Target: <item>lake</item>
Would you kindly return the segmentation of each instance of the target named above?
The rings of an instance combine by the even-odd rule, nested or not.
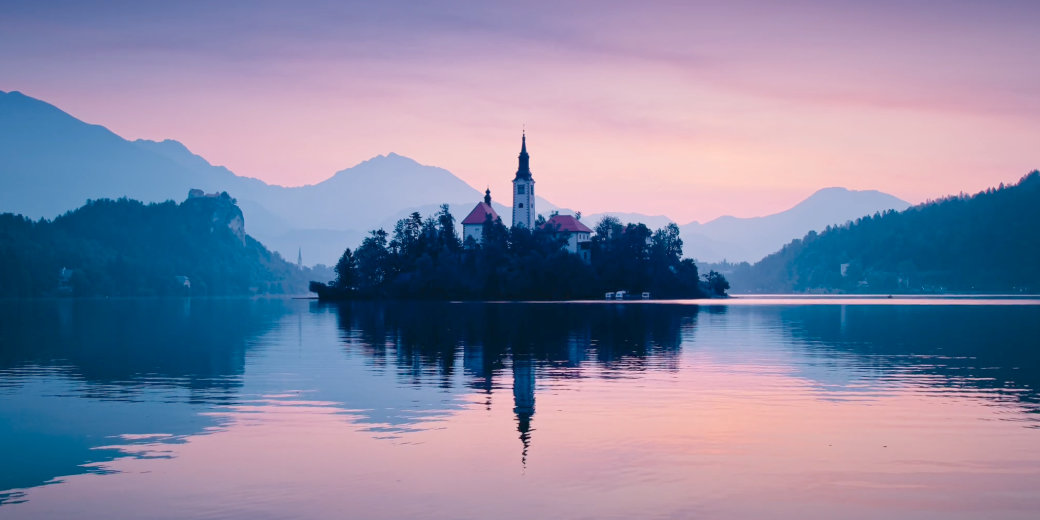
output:
[[[777,297],[704,302],[464,303],[325,303],[288,299],[0,301],[0,518],[250,518],[502,518],[1036,518],[1040,513],[1040,300],[999,298],[840,298]]]

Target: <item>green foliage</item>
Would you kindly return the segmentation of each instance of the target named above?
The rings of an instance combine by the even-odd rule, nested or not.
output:
[[[1040,226],[1040,172],[1034,171],[1012,186],[990,189],[972,196],[962,194],[912,207],[902,212],[891,211],[862,218],[842,226],[829,227],[822,233],[811,232],[754,265],[729,266],[736,290],[752,292],[976,292],[1040,292]]]
[[[730,284],[722,274],[711,269],[705,277],[706,284],[708,289],[711,294],[719,296],[726,294],[726,291],[730,288]]]
[[[424,219],[417,212],[397,222],[391,236],[382,230],[372,231],[355,251],[346,250],[337,267],[338,278],[328,284],[317,284],[311,287],[320,296],[330,298],[363,297],[440,299],[530,299],[547,300],[601,298],[606,291],[626,290],[635,293],[647,291],[660,298],[690,298],[704,295],[696,266],[691,259],[682,259],[682,244],[677,226],[673,224],[654,233],[642,224],[621,225],[616,219],[607,218],[596,228],[601,230],[593,240],[590,265],[565,249],[567,236],[546,227],[507,229],[500,221],[485,220],[481,244],[470,239],[462,243],[455,230],[455,220],[445,204],[435,216]]]
[[[357,285],[358,281],[357,261],[348,247],[341,256],[334,268],[336,274],[336,278],[332,284],[332,286],[338,289],[352,289]]]
[[[287,262],[244,233],[242,213],[226,193],[218,197],[191,198],[180,204],[171,201],[147,205],[129,199],[88,201],[86,205],[50,221],[35,221],[9,214],[0,215],[0,297],[28,297],[68,293],[79,296],[220,295],[303,292],[309,272]],[[191,287],[186,289],[183,277],[187,277]],[[64,267],[68,280],[61,280]]]

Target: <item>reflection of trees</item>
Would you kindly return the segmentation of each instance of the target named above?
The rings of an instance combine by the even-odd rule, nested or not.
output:
[[[242,375],[248,340],[274,327],[277,318],[287,312],[285,302],[277,300],[217,299],[115,299],[111,300],[65,300],[13,301],[0,307],[0,335],[4,342],[0,355],[0,371],[33,365],[62,367],[67,374],[91,384],[138,386],[141,380],[201,390],[231,389],[238,384],[234,376]]]
[[[1040,332],[1040,309],[1033,306],[1014,306],[851,305],[790,307],[781,311],[784,329],[801,343],[818,344],[864,357],[864,366],[873,366],[882,372],[897,369],[913,373],[938,376],[929,380],[929,385],[986,390],[987,394],[1005,399],[1019,399],[1033,405],[1040,404],[1040,349],[1036,348]],[[817,352],[824,357],[834,355],[831,350]]]
[[[48,300],[0,302],[0,391],[20,387],[35,395],[40,406],[19,410],[24,396],[0,404],[0,418],[16,416],[9,410],[17,410],[18,422],[0,425],[0,467],[18,469],[0,473],[0,490],[37,486],[55,477],[91,471],[83,465],[127,455],[123,452],[97,449],[111,444],[113,435],[160,432],[176,436],[198,434],[217,420],[199,415],[200,408],[234,400],[240,387],[249,340],[270,329],[286,310],[285,302],[274,300],[117,299],[113,300]],[[66,392],[83,399],[74,402],[63,401]],[[0,496],[0,505],[11,497]]]
[[[461,359],[468,387],[490,394],[496,380],[509,368],[513,386],[514,410],[525,457],[530,443],[535,403],[536,377],[563,378],[586,377],[585,366],[596,366],[606,378],[613,373],[654,369],[675,370],[681,343],[680,328],[693,326],[698,311],[696,306],[589,304],[565,304],[397,302],[343,302],[327,304],[337,312],[341,336],[349,347],[365,353],[375,367],[394,368],[405,383],[449,386],[457,361]]]
[[[617,367],[632,369],[673,367],[680,348],[680,328],[685,323],[692,324],[696,318],[697,306],[635,305],[390,302],[345,302],[329,304],[337,311],[341,336],[353,348],[360,349],[377,365],[394,364],[401,375],[425,383],[432,370],[444,378],[452,374],[457,360],[461,358],[474,388],[489,388],[487,378],[493,378],[505,368],[509,355],[522,354],[529,357],[541,367],[578,367],[587,362],[608,368]]]

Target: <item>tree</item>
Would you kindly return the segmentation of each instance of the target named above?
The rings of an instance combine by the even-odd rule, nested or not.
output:
[[[455,231],[455,219],[444,204],[437,213],[426,218],[414,213],[396,223],[391,241],[384,230],[373,230],[355,251],[346,250],[336,270],[338,276],[330,292],[318,286],[319,297],[371,296],[400,298],[569,299],[594,297],[606,289],[624,289],[634,292],[649,290],[662,297],[695,297],[701,294],[697,268],[691,259],[681,259],[682,245],[677,226],[673,225],[654,231],[641,224],[622,225],[617,219],[607,218],[599,224],[591,265],[567,250],[568,234],[557,228],[546,226],[505,228],[500,219],[485,218],[481,241],[467,239],[464,248]]]
[[[334,268],[337,276],[332,286],[339,289],[353,289],[357,284],[358,275],[357,268],[357,262],[351,250],[347,247]]]
[[[440,237],[441,244],[450,251],[458,251],[461,247],[461,243],[455,229],[455,219],[451,213],[448,204],[442,204],[439,211],[436,216],[438,224],[438,230]]]
[[[377,289],[387,280],[390,266],[390,257],[387,247],[387,233],[381,229],[370,231],[369,236],[365,238],[354,254],[357,262],[358,282],[359,287],[369,290]]]
[[[730,287],[729,283],[722,274],[712,270],[705,276],[705,280],[708,287],[709,293],[715,296],[725,296],[727,291]]]
[[[677,266],[683,254],[683,242],[680,237],[680,231],[678,226],[674,223],[669,223],[666,227],[659,229],[653,233],[651,241],[652,245],[651,254],[656,263],[667,266]]]
[[[289,263],[244,233],[242,214],[230,196],[191,198],[179,204],[172,201],[154,204],[146,204],[125,198],[94,200],[53,220],[34,221],[12,215],[0,215],[0,296],[41,296],[51,294],[70,294],[80,296],[235,295],[296,292],[306,289],[306,276],[313,271]],[[190,294],[185,291],[185,281],[190,281]]]
[[[613,216],[604,216],[595,227],[595,236],[594,240],[604,244],[609,240],[617,236],[619,236],[623,229],[623,226],[618,218]]]
[[[417,212],[413,212],[406,218],[400,220],[396,223],[393,234],[393,239],[389,242],[389,247],[396,257],[414,258],[421,252],[417,250],[420,241],[422,228],[422,216]]]

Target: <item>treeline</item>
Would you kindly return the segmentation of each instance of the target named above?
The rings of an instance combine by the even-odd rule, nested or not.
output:
[[[864,293],[919,292],[1040,292],[1040,189],[1040,172],[1034,170],[1015,185],[992,188],[972,196],[962,194],[912,207],[902,212],[891,211],[862,218],[842,226],[829,227],[821,233],[811,232],[754,265],[744,264],[717,266],[726,272],[738,292],[860,292]]]
[[[315,275],[287,262],[244,233],[242,214],[232,198],[225,193],[219,196],[191,198],[180,204],[171,201],[149,204],[127,199],[92,201],[51,221],[43,219],[36,221],[10,213],[0,215],[0,297],[21,297],[59,295],[93,296],[212,295],[239,295],[263,293],[305,293],[307,279]]]
[[[602,298],[606,291],[651,292],[654,298],[689,298],[705,296],[708,284],[699,279],[697,267],[691,259],[683,259],[678,227],[673,224],[655,231],[642,224],[623,225],[615,218],[605,218],[596,227],[591,244],[591,262],[587,264],[564,248],[566,235],[542,227],[545,221],[541,216],[534,229],[504,227],[500,220],[484,222],[482,243],[477,243],[471,238],[464,243],[456,233],[455,219],[445,204],[436,215],[424,218],[417,213],[398,221],[391,234],[381,229],[371,232],[356,250],[346,249],[335,268],[337,278],[329,283],[311,282],[311,290],[328,299],[352,298],[489,299],[527,299],[552,300]],[[712,279],[714,288],[721,294],[726,290],[725,280],[716,274]]]

